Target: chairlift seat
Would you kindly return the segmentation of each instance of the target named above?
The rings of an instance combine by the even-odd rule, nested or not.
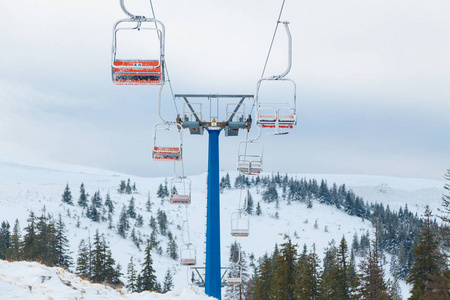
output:
[[[238,162],[238,168],[237,168],[241,173],[249,175],[253,175],[260,174],[262,170],[262,164],[261,162],[257,162],[242,161]]]
[[[276,122],[276,114],[260,114],[258,119],[259,123],[263,124],[264,123],[271,123]]]
[[[182,195],[172,194],[170,198],[170,203],[173,204],[190,204],[191,202],[190,196],[188,195]]]
[[[183,258],[180,260],[180,264],[183,266],[191,266],[196,265],[196,259],[194,258]]]
[[[238,278],[227,278],[226,280],[229,286],[230,285],[238,285],[242,284],[242,280],[239,276]]]
[[[181,148],[177,147],[154,147],[153,150],[153,159],[157,160],[168,161],[180,161],[181,159]]]
[[[113,83],[117,85],[162,85],[163,81],[163,75],[161,65],[159,60],[115,60],[113,64],[112,71]]]
[[[249,230],[247,229],[232,229],[231,231],[231,235],[235,237],[248,237],[249,233]]]
[[[258,124],[264,128],[274,128],[279,127],[278,128],[292,129],[296,122],[296,120],[295,115],[291,114],[287,115],[280,115],[279,114],[278,119],[276,115],[259,115]],[[277,125],[277,118],[278,120],[278,126]]]

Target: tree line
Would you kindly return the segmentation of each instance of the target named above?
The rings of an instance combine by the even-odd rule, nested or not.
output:
[[[239,174],[235,179],[233,187],[238,189],[247,188],[255,188],[257,193],[261,194],[262,201],[275,204],[276,211],[274,217],[279,218],[278,210],[280,201],[285,201],[288,205],[294,202],[305,203],[307,208],[312,208],[315,202],[333,206],[349,215],[358,217],[371,222],[373,226],[378,228],[378,237],[380,249],[396,256],[392,264],[390,271],[401,279],[406,280],[414,260],[414,255],[415,237],[419,234],[423,221],[419,216],[409,211],[408,206],[402,207],[397,212],[382,204],[365,202],[362,197],[355,195],[352,190],[348,190],[345,184],[339,186],[335,183],[329,186],[326,180],[321,180],[320,184],[316,179],[296,178],[278,174],[250,177]],[[253,197],[248,190],[247,200],[248,198],[247,213],[259,215],[262,213],[259,201],[254,211]],[[221,178],[221,190],[232,189],[229,175],[227,174]],[[366,237],[362,236],[360,241],[362,249],[369,244]],[[357,250],[358,244],[352,243],[358,255],[361,251]]]
[[[281,244],[281,250],[276,244],[274,251],[271,255],[266,254],[256,262],[251,254],[249,267],[253,269],[253,274],[249,277],[245,260],[241,265],[243,283],[238,293],[233,289],[227,288],[226,299],[281,299],[285,300],[296,299],[350,299],[393,300],[403,299],[397,281],[401,273],[398,269],[392,273],[392,268],[397,269],[396,265],[391,263],[392,280],[385,280],[383,246],[386,250],[389,239],[385,238],[387,221],[381,219],[392,220],[396,214],[385,210],[380,206],[369,206],[374,208],[370,215],[375,229],[372,240],[368,241],[368,235],[358,243],[355,236],[350,250],[344,236],[338,245],[332,240],[325,250],[324,257],[320,260],[314,245],[309,251],[305,244],[302,251],[298,253],[298,245],[293,244],[289,236],[285,236],[285,243]],[[447,192],[442,198],[442,205],[438,217],[442,222],[438,224],[430,209],[426,207],[424,216],[417,224],[418,232],[413,238],[411,249],[412,257],[411,265],[405,279],[411,286],[409,300],[450,299],[450,268],[449,264],[450,242],[450,184],[446,183],[444,187]],[[399,211],[400,220],[413,217],[406,209]],[[360,263],[355,263],[356,251],[362,256]],[[450,169],[444,177],[450,182]]]

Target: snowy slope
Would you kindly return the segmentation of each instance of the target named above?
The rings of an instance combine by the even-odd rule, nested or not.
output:
[[[28,299],[43,300],[56,299],[60,300],[67,299],[108,299],[112,300],[117,299],[143,299],[168,300],[215,299],[188,288],[183,289],[180,293],[169,292],[165,294],[159,294],[152,292],[130,293],[125,289],[115,289],[99,284],[93,284],[70,273],[61,268],[52,268],[33,262],[8,262],[0,260],[0,296],[2,300],[17,299]]]
[[[138,212],[144,216],[144,226],[139,229],[144,238],[152,232],[148,225],[151,214],[156,217],[157,208],[165,211],[171,224],[169,228],[176,237],[178,246],[182,246],[182,221],[186,212],[184,207],[169,205],[166,200],[163,204],[155,195],[159,184],[164,183],[165,178],[143,178],[85,167],[55,163],[24,161],[17,162],[3,158],[0,162],[0,221],[7,220],[12,226],[17,218],[23,231],[30,209],[39,215],[43,206],[56,217],[60,213],[64,216],[73,257],[77,257],[79,241],[94,234],[97,229],[106,235],[111,247],[113,257],[121,264],[123,274],[132,255],[139,264],[143,256],[142,251],[138,250],[130,240],[119,237],[114,230],[107,229],[107,222],[95,223],[81,216],[81,208],[62,204],[61,198],[65,185],[69,184],[75,204],[79,195],[79,188],[82,182],[90,195],[99,190],[103,199],[108,191],[115,205],[114,223],[116,225],[122,205],[127,205],[132,195],[135,199]],[[312,209],[307,209],[304,203],[293,203],[289,205],[280,200],[279,219],[275,219],[275,204],[261,203],[263,214],[259,216],[251,216],[250,234],[249,238],[237,238],[246,254],[254,252],[256,258],[272,251],[275,243],[282,244],[284,234],[289,234],[292,238],[296,232],[298,237],[293,241],[301,246],[305,243],[310,250],[314,243],[320,258],[324,249],[332,239],[339,241],[344,235],[349,243],[355,233],[373,232],[370,223],[348,215],[331,207],[315,202]],[[373,176],[339,175],[310,175],[299,174],[291,176],[316,180],[326,179],[330,187],[334,182],[339,185],[343,183],[366,201],[388,204],[393,210],[408,203],[409,209],[422,214],[424,205],[429,204],[434,209],[440,205],[444,182],[440,181]],[[206,194],[206,173],[189,177],[192,181],[192,203],[186,211],[189,218],[190,240],[197,248],[197,264],[202,266],[204,258],[203,252],[205,238]],[[221,239],[222,265],[228,266],[229,246],[236,240],[230,235],[231,215],[238,207],[244,196],[240,190],[231,189],[221,194]],[[153,253],[154,266],[157,272],[158,281],[162,281],[168,268],[177,274],[174,277],[175,286],[174,293],[180,293],[188,284],[189,270],[170,258],[165,253],[168,238],[159,236],[163,251],[163,256]],[[121,180],[129,179],[135,183],[139,193],[131,195],[118,194],[117,189]],[[145,212],[145,204],[149,192],[154,203],[151,213]],[[262,199],[254,187],[251,191],[255,204]],[[163,168],[171,168],[172,164],[161,162]],[[237,172],[229,172],[233,183]],[[79,217],[82,226],[75,227]],[[317,220],[318,228],[313,227]]]

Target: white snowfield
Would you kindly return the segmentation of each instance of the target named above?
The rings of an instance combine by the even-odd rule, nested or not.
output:
[[[204,260],[206,209],[206,174],[188,176],[192,181],[192,202],[185,211],[183,206],[173,205],[156,197],[156,191],[165,178],[144,178],[86,167],[63,164],[8,159],[0,156],[0,221],[8,221],[12,228],[18,218],[22,232],[31,209],[40,216],[43,207],[56,218],[61,212],[66,226],[72,256],[76,262],[80,240],[94,235],[97,228],[108,240],[114,258],[122,267],[122,281],[126,282],[126,271],[131,256],[140,271],[145,243],[139,250],[129,238],[124,239],[117,234],[115,229],[108,229],[107,222],[93,222],[82,216],[82,209],[76,205],[79,195],[79,189],[82,182],[90,195],[99,190],[104,201],[108,191],[115,206],[112,224],[116,225],[123,205],[127,205],[132,195],[135,199],[137,213],[143,216],[145,226],[136,229],[146,241],[151,232],[149,225],[150,216],[156,217],[157,209],[165,210],[170,224],[168,229],[173,233],[179,248],[187,239],[186,232],[181,231],[186,213],[189,218],[189,240],[196,248],[197,266],[203,266]],[[260,201],[262,216],[250,215],[250,235],[244,239],[231,237],[231,214],[243,205],[245,192],[237,189],[225,190],[221,195],[221,260],[223,266],[229,266],[229,246],[236,241],[241,244],[241,249],[248,255],[253,252],[256,259],[273,251],[275,243],[279,245],[284,242],[284,235],[289,235],[302,252],[304,243],[310,251],[314,243],[318,255],[322,260],[324,251],[333,238],[338,244],[344,235],[350,246],[355,232],[359,237],[367,232],[373,233],[371,223],[358,217],[350,216],[334,207],[321,204],[314,200],[312,208],[307,209],[305,203],[293,202],[289,205],[282,199],[278,211],[273,203],[266,203],[261,200],[263,189],[250,188],[254,203],[254,210]],[[289,174],[298,179],[304,178],[308,179],[327,180],[328,186],[345,184],[367,203],[383,203],[395,211],[407,203],[409,211],[423,215],[425,205],[429,205],[435,214],[441,202],[445,181],[375,176],[347,175],[323,175]],[[158,280],[161,284],[168,269],[172,272],[174,283],[174,294],[162,295],[157,299],[204,299],[189,287],[191,271],[166,255],[168,239],[160,234],[158,238],[163,251],[162,255],[152,251],[153,263]],[[24,269],[26,273],[39,273],[35,279],[26,277],[22,285],[10,279],[26,275],[19,273],[11,273],[15,268],[3,261],[0,270],[1,276],[0,299],[10,299],[3,297],[3,278],[7,278],[14,299],[29,299],[30,291],[22,287],[32,284],[42,285],[43,292],[61,282],[57,277],[39,284],[39,276],[46,276],[47,272],[64,272],[32,264]],[[110,289],[101,290],[100,294],[109,296],[97,296],[97,285],[88,284],[83,299],[107,299],[90,297],[122,297],[139,297],[139,295],[123,295]],[[117,193],[120,181],[129,179],[136,184],[138,193],[127,195]],[[68,182],[76,206],[71,206],[61,202],[61,196]],[[150,213],[144,209],[149,192],[154,204]],[[402,281],[401,286],[404,298],[408,296],[409,287]],[[173,168],[173,163],[161,162],[161,168]],[[229,171],[232,186],[238,172]],[[66,299],[55,295],[52,299]],[[199,293],[203,289],[193,288]],[[274,218],[277,211],[280,218]],[[76,226],[79,219],[82,226]],[[66,272],[64,276],[74,276]],[[183,298],[167,298],[163,297],[187,297]],[[73,278],[74,284],[80,282]],[[225,176],[226,170],[220,175]],[[69,287],[67,293],[72,292]]]
[[[179,293],[169,292],[165,294],[160,294],[152,292],[130,293],[125,288],[117,289],[100,284],[94,284],[88,281],[81,279],[75,275],[60,268],[53,268],[45,266],[35,262],[9,262],[0,260],[0,299],[4,300],[15,299],[21,299],[46,300],[53,299],[57,300],[82,299],[90,300],[105,299],[113,300],[116,299],[126,299],[185,300],[193,299],[200,300],[214,299],[187,287],[183,289]]]

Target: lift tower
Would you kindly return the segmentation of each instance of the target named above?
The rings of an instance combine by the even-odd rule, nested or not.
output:
[[[219,170],[219,136],[222,129],[225,131],[225,136],[237,136],[240,128],[250,130],[252,121],[250,115],[246,118],[244,102],[247,99],[253,100],[253,95],[235,95],[213,94],[179,94],[174,97],[183,100],[184,104],[183,115],[177,117],[177,122],[184,128],[189,129],[190,133],[194,135],[202,135],[206,129],[209,135],[208,158],[207,222],[206,237],[205,292],[208,295],[221,300],[221,289],[222,285],[221,270],[220,237],[220,190],[219,186],[220,182]],[[202,103],[195,103],[191,101],[194,99],[201,102],[209,101],[209,120],[204,120],[202,112]],[[227,108],[224,120],[219,121],[219,109]],[[226,101],[235,100],[235,103],[221,103]]]

